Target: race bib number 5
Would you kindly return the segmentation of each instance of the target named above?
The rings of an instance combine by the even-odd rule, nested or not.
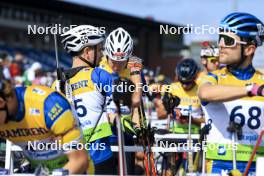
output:
[[[85,117],[87,114],[87,110],[85,106],[83,105],[82,100],[83,99],[77,99],[75,100],[74,101],[74,106],[77,111],[77,115],[80,117]]]

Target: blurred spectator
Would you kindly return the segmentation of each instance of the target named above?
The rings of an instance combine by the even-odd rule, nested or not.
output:
[[[144,68],[143,70],[144,78],[146,82],[147,85],[149,85],[153,83],[154,83],[154,71],[151,70],[147,68]]]
[[[42,70],[41,71],[42,67],[41,64],[38,62],[34,62],[29,69],[24,72],[23,76],[24,84],[25,86],[32,85],[32,84],[34,80],[34,84],[40,84],[39,80],[39,75],[41,74]],[[37,77],[38,79],[36,79]]]
[[[15,81],[19,86],[21,81],[21,76],[22,76],[26,69],[30,68],[28,61],[28,60],[22,53],[18,52],[16,52],[14,57],[14,61],[11,63],[10,67],[10,71],[11,77],[13,77]]]
[[[53,72],[47,72],[45,77],[42,77],[41,81],[41,85],[45,85],[49,87],[51,87],[52,84],[56,78],[56,72],[52,73]]]
[[[10,59],[7,53],[6,52],[2,52],[1,54],[0,52],[0,62],[2,66],[2,72],[5,78],[6,79],[11,80],[11,76],[9,68],[10,64]]]
[[[12,77],[15,78],[13,77],[20,76],[22,73],[20,67],[14,60],[12,63],[11,61],[10,68],[10,73],[11,77]]]
[[[29,69],[29,62],[27,58],[28,57],[25,57],[22,53],[18,52],[16,52],[14,58],[15,63],[17,63],[20,67],[21,73],[25,73],[24,72],[28,67]]]
[[[15,76],[14,79],[14,85],[17,86],[23,86],[24,85],[23,82],[23,77],[21,76]]]

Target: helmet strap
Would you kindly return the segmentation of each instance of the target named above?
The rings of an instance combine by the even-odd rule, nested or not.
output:
[[[90,62],[81,56],[78,56],[78,58],[88,65],[93,68],[95,67],[93,63]]]
[[[96,67],[97,53],[97,46],[95,44],[93,47],[94,51],[94,55],[93,68]]]

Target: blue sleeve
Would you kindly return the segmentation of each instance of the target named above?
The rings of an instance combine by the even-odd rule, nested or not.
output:
[[[112,78],[111,74],[110,74],[106,71],[100,68],[96,67],[93,71],[91,77],[92,81],[98,86],[101,91],[102,94],[107,96],[111,96],[112,92]]]
[[[44,108],[45,122],[48,129],[50,129],[56,120],[66,111],[71,110],[71,107],[68,101],[61,95],[57,92],[53,92],[46,98],[44,104]]]

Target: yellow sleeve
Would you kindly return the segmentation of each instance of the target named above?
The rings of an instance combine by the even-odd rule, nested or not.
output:
[[[63,144],[65,143],[69,143],[73,141],[79,142],[82,138],[82,133],[78,126],[77,125],[76,121],[71,111],[66,111],[59,117],[53,125],[52,124],[51,130],[56,136],[60,136]]]
[[[62,138],[62,143],[68,143],[72,141],[78,141],[82,138],[82,134],[80,129],[78,128],[77,124],[77,120],[75,119],[71,110],[71,107],[69,103],[64,96],[63,96],[59,93],[54,91],[54,92],[49,95],[45,100],[44,105],[45,119],[46,127],[51,130],[54,135],[59,137]]]

